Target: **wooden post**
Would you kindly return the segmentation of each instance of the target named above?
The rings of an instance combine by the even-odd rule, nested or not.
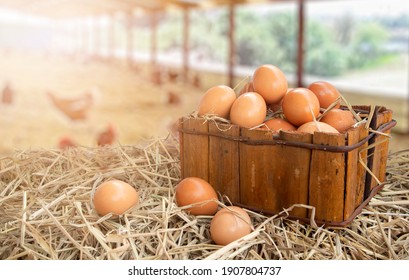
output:
[[[110,17],[109,35],[108,40],[109,40],[108,44],[109,48],[109,54],[111,57],[111,59],[115,59],[115,21],[116,17],[114,12]]]
[[[126,14],[127,19],[127,56],[128,64],[131,68],[133,65],[133,12],[131,11]]]
[[[189,9],[188,7],[184,7],[183,12],[183,71],[184,81],[186,82],[188,81],[189,63],[189,30],[190,24]]]
[[[80,53],[82,46],[82,24],[81,19],[77,19],[76,22],[76,27],[75,42],[76,40],[75,49],[75,53]]]
[[[88,50],[87,45],[88,41],[87,24],[87,19],[83,19],[80,21],[81,33],[81,50],[84,55],[86,55]]]
[[[297,87],[303,87],[304,61],[304,25],[305,21],[304,16],[304,0],[298,0],[298,34],[297,55]]]
[[[93,21],[93,26],[94,40],[93,44],[94,48],[94,55],[97,59],[98,58],[101,56],[101,41],[100,26],[100,21],[99,17],[96,16]]]
[[[61,33],[59,29],[59,21],[55,20],[53,25],[52,28],[52,32],[54,37],[53,48],[53,52],[57,53],[61,53],[61,47],[60,43]]]
[[[89,23],[88,19],[84,19],[83,39],[84,44],[83,45],[84,49],[84,53],[87,55],[89,54],[90,50],[90,44],[89,27]]]
[[[157,62],[157,11],[153,10],[151,13],[151,66],[155,66]]]
[[[229,28],[228,37],[229,43],[228,64],[228,85],[233,88],[234,78],[235,55],[235,33],[235,6],[234,2],[230,2],[229,7]]]

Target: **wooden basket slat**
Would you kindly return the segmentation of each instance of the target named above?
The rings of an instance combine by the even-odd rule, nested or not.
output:
[[[309,186],[309,205],[316,207],[315,218],[320,220],[333,221],[339,222],[343,220],[344,196],[345,186],[344,182],[345,178],[345,155],[342,153],[333,153],[328,151],[316,150],[312,150]],[[315,132],[313,138],[313,144],[322,144],[332,146],[340,146],[345,145],[345,139],[343,134],[331,134]]]
[[[360,212],[363,206],[373,194],[374,187],[377,191],[381,185],[369,174],[373,172],[382,183],[385,179],[386,169],[386,161],[388,153],[388,141],[378,145],[386,136],[369,134],[364,124],[356,128],[349,130],[347,134],[331,134],[323,133],[307,134],[281,131],[277,140],[273,139],[272,133],[264,130],[251,130],[228,124],[191,117],[185,117],[180,119],[180,145],[182,178],[194,176],[206,179],[221,194],[234,204],[271,214],[277,213],[295,204],[315,205],[315,219],[318,224],[325,224],[345,226]],[[387,135],[396,122],[392,120],[392,112],[381,106],[371,124],[372,129],[378,129],[382,124]],[[290,214],[291,218],[297,218],[308,222],[307,208],[293,208]],[[370,106],[353,106],[365,118],[370,110]],[[371,150],[367,147],[373,143],[377,144]]]
[[[386,163],[388,152],[388,141],[385,141],[387,136],[381,135],[379,134],[375,136],[375,145],[373,154],[373,158],[372,171],[376,177],[381,182],[385,181],[386,167]],[[376,130],[379,126],[392,120],[392,112],[383,108],[376,116]],[[371,180],[371,190],[379,184],[376,179],[372,177]],[[390,133],[389,129],[386,133]]]
[[[275,145],[250,145],[242,141],[239,146],[240,162],[240,203],[254,207],[276,211],[281,209],[281,201],[280,197],[282,182],[280,185],[280,176],[283,172],[284,167],[278,159],[282,158],[281,152],[279,146]],[[241,129],[241,137],[253,140],[271,139],[272,135],[263,130],[255,130]]]
[[[285,171],[282,177],[282,181],[285,187],[281,189],[280,195],[282,202],[282,208],[288,208],[294,204],[302,204],[306,205],[308,204],[310,164],[311,158],[311,150],[297,147],[279,145],[282,157],[274,160],[279,160],[281,165],[285,166]],[[308,143],[312,142],[312,134],[299,134],[295,133],[281,132],[279,137],[285,141],[289,141]],[[302,207],[296,208],[292,211],[292,215],[299,217],[307,217],[307,209]]]
[[[368,143],[369,142],[365,142],[362,146],[357,149],[358,151],[358,160],[359,162],[357,166],[357,183],[355,187],[355,208],[357,208],[364,200],[364,194],[365,190],[366,178],[365,174],[367,173],[365,166],[367,163],[367,156],[368,150],[367,151]],[[358,128],[359,130],[359,135],[360,141],[368,136],[368,131],[363,124]]]
[[[358,172],[359,158],[358,149],[355,149],[347,153],[346,158],[346,166],[345,187],[344,216],[344,220],[351,216],[354,211],[356,207],[356,196],[359,195],[356,191],[356,188],[358,184],[358,176],[359,170]],[[351,129],[347,132],[347,145],[353,145],[357,143],[361,140],[360,137],[360,126],[355,128]]]
[[[213,136],[209,136],[209,183],[213,186],[218,186],[218,192],[223,195],[227,196],[232,201],[239,201],[240,197],[239,159],[239,143],[222,137]],[[226,124],[211,122],[209,122],[209,131],[210,135],[228,136],[234,138],[238,138],[240,135],[240,130],[238,126],[233,126]]]
[[[207,123],[203,125],[204,119],[186,118],[182,118],[180,125],[182,126],[182,128],[188,131],[196,132],[199,134],[189,133],[183,133],[181,140],[181,160],[182,178],[191,177],[198,177],[208,181],[210,176],[208,175],[209,169],[209,143],[207,134],[208,132],[208,127]]]

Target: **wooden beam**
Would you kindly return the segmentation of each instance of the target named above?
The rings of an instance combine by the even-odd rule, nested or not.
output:
[[[131,67],[133,67],[133,12],[131,11],[126,14],[126,19],[127,25],[126,23],[127,35],[127,57],[128,65]]]
[[[76,28],[75,37],[76,42],[75,47],[75,53],[79,53],[81,52],[82,44],[82,22],[80,18],[77,18],[75,21]]]
[[[101,42],[100,25],[100,21],[98,16],[94,16],[92,22],[93,28],[92,28],[94,35],[93,33],[94,40],[93,44],[94,52],[93,52],[95,57],[97,57],[97,58],[101,56]]]
[[[84,45],[83,43],[84,49],[84,53],[87,55],[91,54],[90,53],[90,47],[91,43],[90,32],[91,34],[90,29],[89,22],[87,18],[85,18],[83,22],[83,39]]]
[[[157,11],[151,11],[151,66],[155,66],[157,63]]]
[[[235,6],[234,2],[230,2],[228,6],[229,12],[229,26],[228,39],[229,43],[228,58],[228,85],[233,88],[234,80],[235,55],[235,25]]]
[[[305,13],[304,0],[298,0],[298,34],[297,55],[297,87],[303,87],[304,65],[304,33],[305,17]]]
[[[185,82],[189,81],[188,80],[189,66],[189,39],[190,19],[189,14],[190,10],[188,7],[184,7],[183,10],[183,54],[182,52],[183,60],[183,77]]]
[[[116,28],[115,30],[116,14],[114,13],[112,13],[110,17],[109,32],[108,40],[109,40],[108,44],[109,48],[109,54],[111,59],[115,59],[115,50],[116,46],[115,35]]]

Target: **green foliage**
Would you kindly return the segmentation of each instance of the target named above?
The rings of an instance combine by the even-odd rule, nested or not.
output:
[[[341,47],[337,42],[335,37],[335,33],[325,26],[315,21],[310,21],[306,29],[306,36],[305,70],[308,73],[313,75],[332,76],[342,74],[347,68],[346,56]]]
[[[256,14],[244,11],[240,13],[239,12],[237,18],[236,39],[237,43],[236,48],[236,53],[238,58],[238,62],[242,65],[253,66],[257,66],[261,64],[279,62],[282,60],[285,55],[281,48],[278,46],[276,41],[270,40],[271,36],[269,29],[264,27],[264,22]]]
[[[191,20],[190,43],[191,50],[198,52],[210,60],[221,62],[226,61],[228,52],[226,35],[227,25],[227,18],[226,13],[222,10],[217,10],[212,13],[208,13],[204,10],[194,10],[190,15]]]
[[[314,75],[327,76],[334,76],[342,74],[346,70],[348,66],[345,54],[339,46],[330,43],[326,43],[319,48],[314,48],[309,51],[307,58],[305,62],[305,71],[310,74]]]
[[[375,60],[382,55],[382,45],[386,42],[388,38],[388,34],[384,27],[378,23],[374,22],[366,22],[359,25],[353,35],[353,38],[350,47],[349,66],[352,68],[358,68],[363,67],[371,63],[372,60]]]
[[[374,61],[380,61],[380,57],[384,56],[382,48],[388,39],[386,27],[378,23],[371,21],[357,23],[355,18],[350,15],[344,15],[332,25],[311,19],[307,21],[305,33],[305,72],[312,75],[331,76],[339,75],[350,69],[364,67]],[[253,67],[268,63],[276,65],[286,72],[296,72],[297,51],[298,19],[295,12],[267,12],[260,14],[248,9],[236,9],[236,55],[238,64]],[[228,48],[228,9],[219,9],[210,11],[204,10],[193,10],[190,14],[191,21],[190,36],[190,47],[192,51],[199,53],[206,59],[223,63],[227,60]],[[162,22],[158,36],[159,50],[165,50],[181,47],[182,22],[180,13]],[[399,23],[406,21],[404,17]]]
[[[182,45],[182,36],[183,32],[182,27],[182,20],[181,13],[177,14],[173,13],[166,16],[166,18],[160,22],[162,24],[158,24],[158,29],[157,33],[158,39],[158,49],[164,51],[170,50],[174,48],[180,48]]]

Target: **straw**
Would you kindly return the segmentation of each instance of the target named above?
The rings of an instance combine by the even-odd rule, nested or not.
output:
[[[157,260],[161,259],[184,260],[210,259],[303,260],[409,259],[409,149],[389,155],[387,166],[387,183],[347,228],[323,228],[314,224],[314,207],[306,205],[294,205],[273,216],[268,216],[247,210],[254,230],[249,234],[225,246],[216,245],[210,237],[210,223],[213,216],[192,216],[175,203],[174,188],[180,179],[180,167],[177,141],[171,138],[148,140],[142,144],[130,146],[110,146],[99,148],[78,147],[64,151],[46,149],[21,151],[0,159],[0,259],[15,259],[114,260]],[[92,207],[92,195],[98,185],[107,179],[119,179],[127,182],[136,188],[140,197],[140,203],[119,217],[111,215],[99,216]],[[297,207],[306,207],[311,215],[311,223],[305,224],[285,218]],[[223,202],[219,202],[220,207],[228,206],[229,198],[223,196]]]

